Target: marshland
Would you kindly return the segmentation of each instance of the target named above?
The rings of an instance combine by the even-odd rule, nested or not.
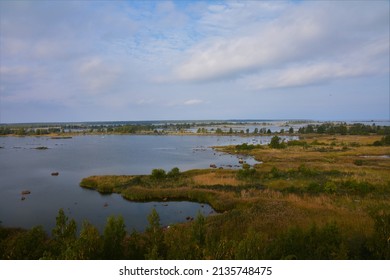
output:
[[[24,230],[4,225],[1,229],[2,259],[34,258],[65,259],[285,259],[389,259],[390,247],[390,156],[388,126],[325,123],[316,125],[308,125],[298,129],[259,134],[261,130],[230,134],[229,129],[199,136],[181,136],[174,141],[194,141],[184,149],[172,150],[168,144],[158,150],[161,154],[152,159],[144,154],[131,171],[127,161],[118,161],[111,158],[102,149],[97,149],[100,141],[112,137],[123,137],[119,142],[105,147],[116,147],[123,155],[123,146],[117,145],[125,138],[128,143],[134,137],[160,137],[152,140],[167,141],[171,136],[144,136],[108,135],[104,138],[93,136],[86,136],[95,145],[91,151],[98,163],[100,150],[109,168],[105,169],[98,164],[76,175],[72,168],[64,166],[56,177],[47,176],[52,181],[73,173],[73,181],[79,178],[77,185],[68,187],[75,193],[83,193],[87,197],[102,198],[100,207],[96,207],[90,212],[110,209],[116,201],[124,206],[135,203],[151,205],[147,214],[143,214],[144,228],[129,229],[126,218],[120,211],[106,216],[102,225],[80,220],[75,213],[83,206],[59,207],[52,215],[51,231],[36,225]],[[177,202],[195,203],[196,207],[177,221],[162,220],[165,211]],[[9,149],[7,144],[1,153],[8,150],[15,152],[44,153],[52,152],[63,146],[54,144],[46,150],[26,149]],[[142,169],[144,157],[155,165],[147,171]],[[169,153],[171,158],[169,164],[155,160],[162,157],[166,159]],[[25,201],[18,201],[21,205],[34,199],[33,189],[31,194]],[[66,141],[78,141],[78,137],[59,141],[66,147]],[[206,141],[199,150],[198,141]],[[106,200],[113,197],[114,201],[102,204]],[[41,144],[42,138],[38,138],[36,146]],[[211,162],[218,168],[209,168]],[[58,182],[51,181],[51,185],[55,187]],[[245,163],[238,164],[241,157]],[[182,210],[178,207],[175,216]],[[177,161],[184,156],[187,160]]]

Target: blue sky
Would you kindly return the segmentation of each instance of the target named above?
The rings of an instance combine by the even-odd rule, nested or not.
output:
[[[0,123],[31,122],[202,119],[299,119],[344,120],[389,119],[389,32],[390,18],[389,1],[126,1],[58,1],[0,1]]]

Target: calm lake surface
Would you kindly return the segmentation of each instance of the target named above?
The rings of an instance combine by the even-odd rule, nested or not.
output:
[[[150,174],[153,168],[162,168],[168,171],[174,167],[179,167],[181,171],[198,168],[208,168],[211,163],[221,166],[238,165],[238,157],[216,152],[210,146],[234,145],[246,142],[258,144],[270,142],[270,137],[258,137],[250,138],[211,136],[140,136],[111,135],[107,136],[78,136],[71,139],[53,139],[45,137],[0,137],[0,221],[3,226],[29,228],[41,224],[49,233],[55,224],[55,218],[59,209],[63,208],[68,217],[75,219],[79,225],[86,219],[102,230],[109,215],[123,215],[128,230],[135,229],[142,232],[147,225],[147,217],[154,207],[158,211],[163,225],[186,221],[187,216],[195,217],[199,210],[204,216],[214,212],[210,206],[191,202],[158,202],[138,203],[126,201],[119,194],[102,195],[95,191],[83,189],[78,186],[82,178],[93,175],[107,175]],[[21,200],[23,190],[30,190],[31,194],[25,196],[26,200]],[[247,157],[246,161],[250,164],[257,163],[252,159]],[[35,149],[41,146],[49,147],[45,150]],[[59,172],[59,176],[51,176],[51,172]]]

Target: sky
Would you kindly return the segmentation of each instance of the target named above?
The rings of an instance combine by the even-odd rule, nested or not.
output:
[[[386,120],[390,119],[389,80],[390,1],[184,1],[136,1],[13,1],[1,0],[0,5],[0,123],[165,120],[281,119],[344,120]]]

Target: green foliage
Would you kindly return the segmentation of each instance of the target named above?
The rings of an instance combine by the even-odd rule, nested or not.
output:
[[[384,136],[381,141],[382,141],[383,145],[386,146],[390,146],[390,134],[385,136]]]
[[[299,128],[299,133],[305,134],[314,133],[335,135],[333,134],[350,135],[358,135],[381,134],[389,134],[390,130],[390,127],[386,126],[382,127],[374,125],[376,124],[370,125],[365,125],[360,123],[356,123],[348,125],[345,123],[335,123],[328,122],[318,125],[307,125],[309,126]]]
[[[251,229],[243,239],[239,242],[235,251],[235,258],[239,260],[256,260],[263,259],[267,258],[266,253],[267,238],[259,232],[254,231],[256,230]]]
[[[306,191],[309,193],[314,194],[318,194],[324,191],[323,187],[318,183],[316,182],[312,182],[307,186]]]
[[[343,243],[341,234],[339,228],[335,223],[331,223],[319,228],[315,223],[308,231],[298,227],[290,228],[287,232],[280,235],[270,247],[269,257],[272,259],[298,259],[302,260],[307,259],[319,259],[323,260],[332,259],[347,259],[347,252]]]
[[[56,225],[52,232],[53,239],[56,240],[60,242],[65,242],[69,240],[74,240],[76,237],[77,226],[75,220],[73,219],[68,222],[69,218],[65,215],[64,210],[61,208],[58,213],[57,217],[56,218]]]
[[[269,177],[272,178],[280,178],[285,176],[285,174],[277,168],[278,167],[273,166],[269,174]]]
[[[203,128],[198,128],[197,133],[206,134],[208,133],[208,130],[206,128],[202,127]]]
[[[339,193],[346,193],[351,194],[364,196],[371,192],[375,189],[373,185],[369,183],[364,181],[360,182],[352,180],[348,180],[340,183],[338,187],[339,189]]]
[[[373,146],[390,146],[390,135],[387,135],[383,137],[382,138],[380,141],[375,141],[373,144]]]
[[[117,218],[111,216],[107,219],[107,223],[104,229],[103,239],[104,259],[123,259],[123,245],[124,239],[126,235],[126,231],[124,221],[122,216],[118,216]]]
[[[176,167],[172,168],[167,174],[167,177],[171,179],[177,179],[180,175],[180,171],[178,167]]]
[[[374,257],[374,259],[383,259],[390,260],[390,213],[388,209],[384,210],[378,211],[371,214],[374,221],[374,227],[375,231],[370,241],[370,250]]]
[[[153,208],[152,213],[147,217],[149,224],[146,229],[146,233],[147,245],[148,248],[146,252],[145,258],[150,260],[154,260],[162,258],[165,254],[163,239],[163,232],[160,223],[160,218],[155,208]]]
[[[150,177],[154,180],[157,181],[161,181],[166,179],[166,171],[162,169],[153,169]]]
[[[244,144],[237,145],[235,146],[236,150],[243,151],[252,150],[259,147],[261,145],[256,145],[256,146],[252,144],[242,143]]]
[[[256,177],[256,173],[257,175],[256,169],[252,168],[250,168],[250,165],[246,164],[246,165],[244,164],[242,169],[238,170],[237,175],[237,179],[242,180],[254,180]]]
[[[102,258],[103,250],[103,240],[99,233],[98,229],[87,221],[84,221],[79,237],[76,243],[77,253],[77,259],[84,260],[96,260]]]
[[[324,187],[324,191],[327,193],[336,193],[338,189],[336,184],[334,182],[330,181],[329,181],[325,183]]]
[[[319,174],[317,173],[319,172],[314,171],[316,170],[311,169],[304,164],[303,164],[299,166],[298,169],[299,174],[304,177],[313,177]]]
[[[58,240],[67,238],[66,230],[59,230],[56,238],[49,239],[41,227],[35,227],[28,231],[0,228],[0,258],[5,259],[120,259],[250,259],[254,260],[265,259],[318,259],[322,260],[333,259],[390,259],[390,214],[387,208],[376,207],[371,213],[374,224],[373,234],[367,238],[357,232],[352,236],[348,235],[334,222],[319,226],[314,223],[309,229],[299,226],[291,227],[276,233],[271,237],[254,228],[247,230],[239,227],[247,222],[252,222],[252,218],[247,219],[246,214],[256,215],[256,211],[263,211],[262,205],[256,205],[246,211],[237,209],[226,214],[223,219],[206,218],[199,213],[194,221],[190,224],[173,226],[164,230],[162,229],[158,212],[154,208],[148,218],[149,225],[144,233],[134,232],[127,236],[123,218],[109,217],[102,237],[95,227],[88,222],[84,222],[82,229],[78,238],[70,238],[65,246],[58,250]],[[57,230],[69,224],[65,216],[60,212],[57,218]]]
[[[54,258],[60,259],[72,259],[76,258],[75,251],[75,247],[74,249],[76,239],[77,225],[74,219],[69,220],[69,219],[65,214],[62,208],[61,208],[56,218],[56,225],[52,232],[52,243],[48,258],[53,258],[52,256],[57,256]]]
[[[10,237],[5,244],[4,252],[2,258],[10,260],[27,260],[40,259],[46,249],[47,235],[46,234],[41,226],[37,226],[28,231],[22,231]]]
[[[205,245],[206,237],[206,220],[204,216],[203,216],[199,211],[195,220],[192,224],[192,237],[195,243],[200,248],[204,246]]]
[[[281,138],[275,135],[276,136],[273,136],[269,145],[270,148],[277,149],[281,149],[286,148],[286,144],[283,139],[283,141],[281,141]]]

